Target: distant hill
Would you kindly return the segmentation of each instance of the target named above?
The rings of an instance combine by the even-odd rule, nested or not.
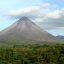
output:
[[[58,38],[64,40],[64,36],[60,35],[57,35],[59,36],[55,36]]]
[[[19,42],[17,43],[24,41],[22,42],[29,41],[35,41],[38,42],[36,41],[40,42],[38,41],[43,42],[43,41],[50,42],[56,42],[59,40],[57,38],[45,31],[38,26],[28,18],[27,17],[23,17],[21,18],[16,22],[7,28],[2,31],[1,30],[0,37],[0,41],[3,42]]]

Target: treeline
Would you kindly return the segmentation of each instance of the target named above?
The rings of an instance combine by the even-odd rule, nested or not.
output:
[[[39,45],[35,44],[37,45],[14,45],[13,48],[0,48],[0,64],[64,64],[64,44],[48,45]]]

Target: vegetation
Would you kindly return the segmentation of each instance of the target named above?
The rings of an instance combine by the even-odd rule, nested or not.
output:
[[[15,45],[11,48],[12,47],[6,48],[2,48],[4,47],[0,48],[0,64],[64,64],[64,44],[48,45],[39,45],[36,44],[32,45]]]

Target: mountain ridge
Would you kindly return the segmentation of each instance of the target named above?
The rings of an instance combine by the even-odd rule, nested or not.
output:
[[[62,40],[64,40],[64,36],[60,35],[56,36],[56,37]]]

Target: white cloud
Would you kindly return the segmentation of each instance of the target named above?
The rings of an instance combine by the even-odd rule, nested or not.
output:
[[[48,29],[49,30],[49,29],[55,29],[56,28],[64,27],[64,8],[60,8],[60,9],[58,8],[57,9],[53,7],[54,5],[52,5],[48,3],[46,3],[42,5],[39,5],[39,6],[32,6],[32,7],[21,8],[17,10],[12,11],[8,15],[12,17],[22,17],[22,16],[26,16],[32,18],[38,24],[43,27],[44,29]],[[51,9],[53,7],[53,11]],[[56,5],[56,4],[55,4]]]
[[[40,8],[47,9],[50,5],[50,3],[43,3],[45,4],[41,4],[40,7]]]
[[[46,15],[50,18],[60,18],[60,11],[59,10],[55,10],[55,11],[49,13]]]
[[[39,10],[39,7],[26,7],[28,8],[17,9],[19,10],[12,11],[8,14],[11,16],[19,16],[28,14],[33,12],[34,13]]]
[[[7,14],[10,16],[15,17],[18,16],[16,17],[20,16],[33,15],[34,13],[34,15],[39,12],[39,11],[43,9],[47,9],[50,4],[48,3],[43,4],[38,6],[34,6],[30,7],[30,6],[25,8],[21,8],[16,10],[11,11]]]
[[[64,28],[64,8],[60,8],[62,9],[59,9],[52,11],[47,12],[43,18],[43,16],[39,18],[35,18],[37,19],[35,20],[39,25],[45,29],[49,30],[58,28],[61,29],[59,28]]]
[[[48,13],[47,15],[49,18],[53,18],[57,19],[63,16],[64,16],[64,9],[63,8],[59,10],[55,10],[53,11]]]

